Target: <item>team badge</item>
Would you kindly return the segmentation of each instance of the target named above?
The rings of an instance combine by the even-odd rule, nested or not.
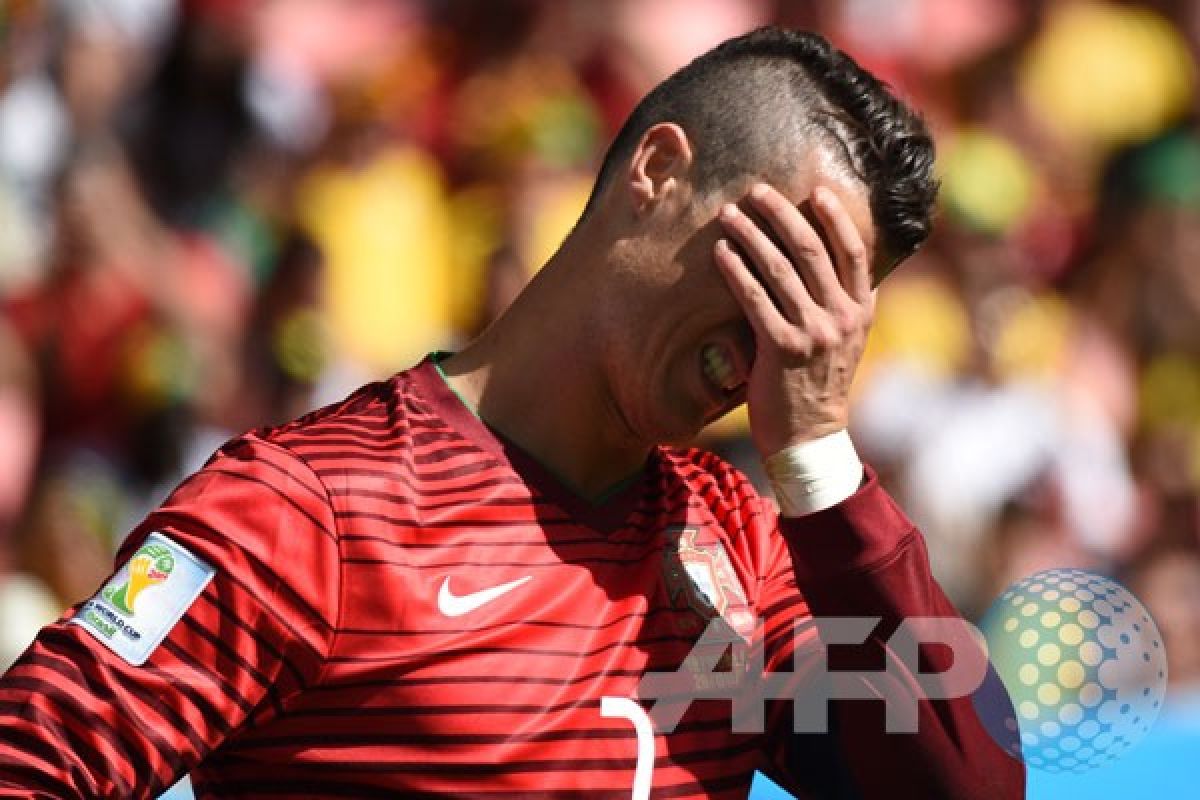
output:
[[[746,667],[744,644],[752,638],[756,621],[728,555],[720,541],[698,542],[700,531],[692,527],[681,526],[666,529],[663,566],[664,586],[670,603],[675,612],[672,616],[675,629],[681,634],[698,637],[696,642],[680,666],[681,673],[690,675],[695,688],[708,691],[736,687]]]
[[[663,576],[669,600],[676,610],[692,612],[676,615],[678,627],[685,633],[698,633],[704,630],[714,618],[720,617],[741,638],[748,640],[754,631],[755,617],[725,549],[719,540],[702,544],[697,542],[699,530],[689,527],[677,527],[666,530],[667,541],[664,550]]]
[[[130,559],[94,597],[84,603],[70,622],[82,626],[134,667],[142,665],[188,609],[214,575],[214,569],[161,533],[153,532]]]

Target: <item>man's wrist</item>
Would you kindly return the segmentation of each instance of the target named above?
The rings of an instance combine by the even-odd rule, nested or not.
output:
[[[836,505],[854,494],[862,483],[864,469],[847,431],[843,429],[819,438],[785,448],[765,459],[764,465],[783,515],[789,517],[804,516]]]

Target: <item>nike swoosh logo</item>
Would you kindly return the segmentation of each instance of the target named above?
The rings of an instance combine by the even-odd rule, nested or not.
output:
[[[450,588],[450,577],[445,578],[438,594],[438,608],[445,615],[449,617],[457,617],[471,612],[494,600],[529,581],[533,576],[526,576],[503,584],[464,595],[455,595]]]

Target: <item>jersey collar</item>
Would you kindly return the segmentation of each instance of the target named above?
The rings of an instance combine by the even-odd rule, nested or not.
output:
[[[464,438],[500,459],[529,487],[565,512],[574,521],[604,533],[611,533],[623,527],[649,491],[657,450],[653,451],[643,471],[612,488],[600,502],[594,502],[578,494],[544,465],[479,417],[445,381],[437,364],[451,354],[436,351],[407,373],[412,385],[442,419]]]

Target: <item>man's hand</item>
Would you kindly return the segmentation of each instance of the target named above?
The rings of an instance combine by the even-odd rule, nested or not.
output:
[[[818,186],[811,196],[811,206],[830,243],[829,250],[805,216],[785,196],[766,184],[757,184],[748,195],[753,209],[766,221],[782,249],[748,216],[731,203],[723,208],[719,217],[728,234],[753,263],[761,281],[725,238],[715,245],[715,261],[745,313],[756,337],[756,354],[747,389],[752,438],[764,459],[787,447],[845,429],[848,421],[848,392],[862,352],[875,305],[867,249],[853,221],[832,191]]]

